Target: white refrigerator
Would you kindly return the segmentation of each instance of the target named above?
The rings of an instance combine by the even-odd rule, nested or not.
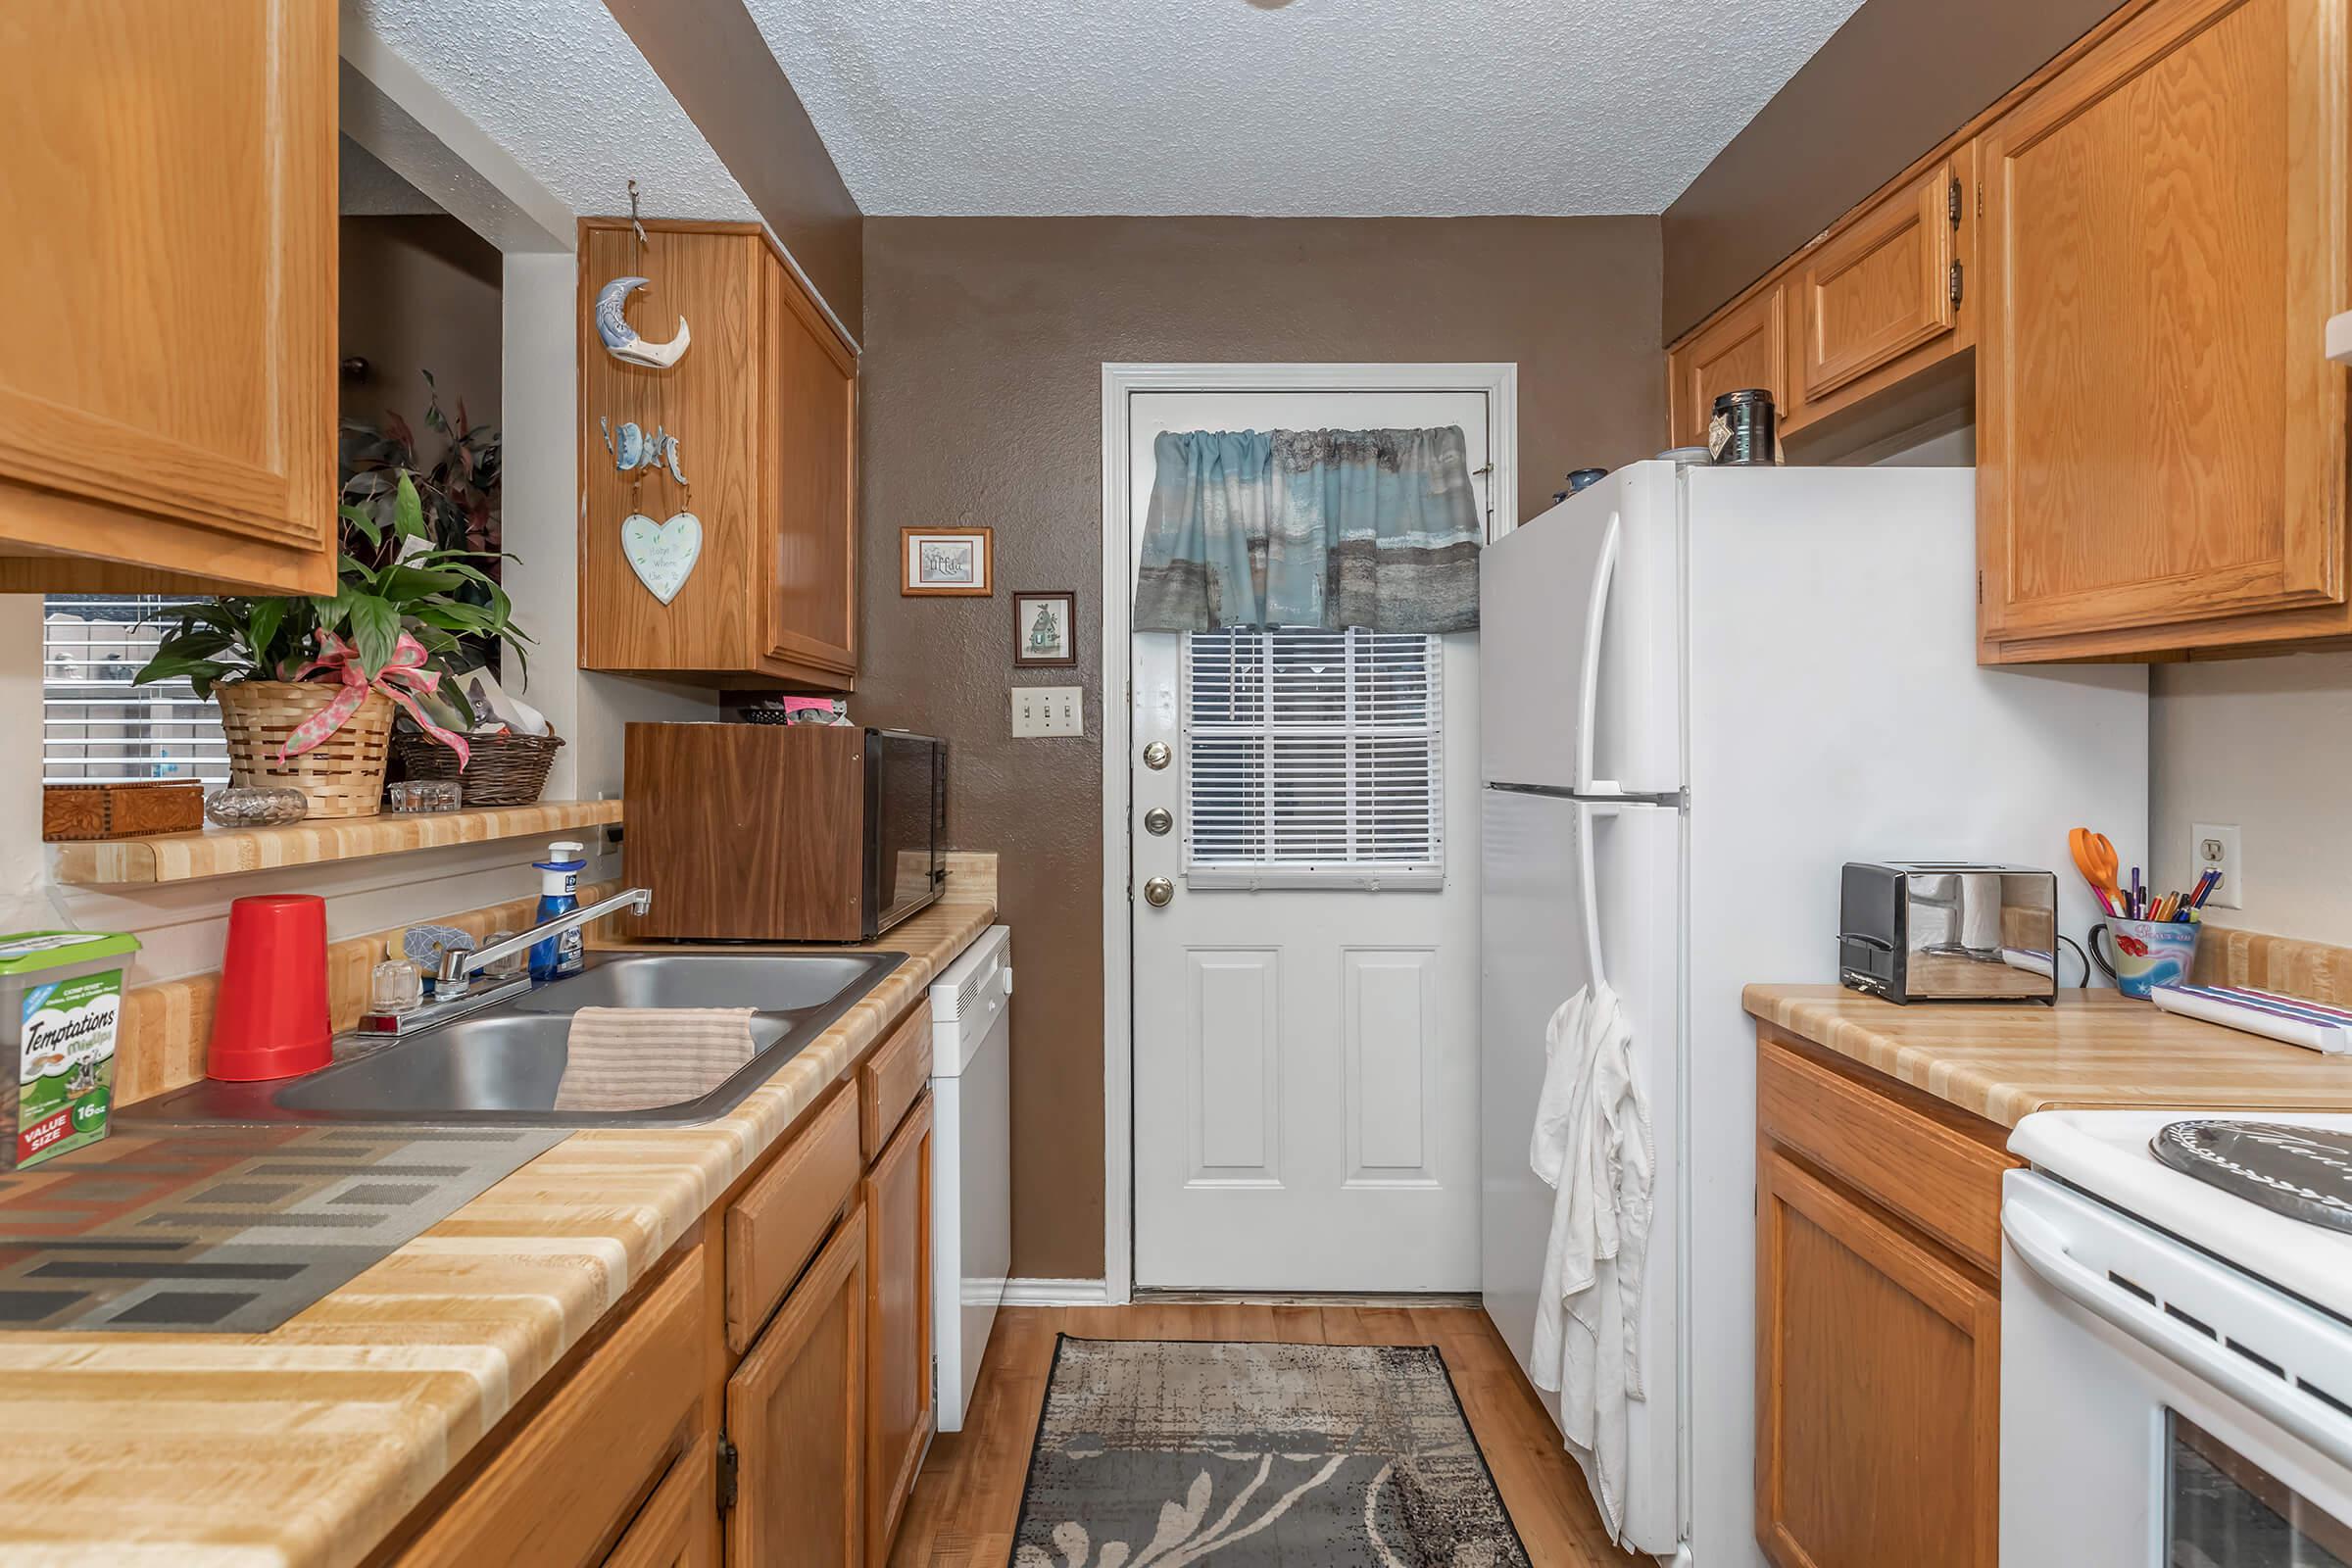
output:
[[[1482,561],[1482,1267],[1485,1307],[1526,1368],[1553,1197],[1527,1157],[1551,1013],[1595,978],[1623,998],[1656,1139],[1657,1174],[1638,1345],[1647,1396],[1634,1405],[1624,1532],[1628,1545],[1711,1568],[1763,1563],[1753,1533],[1755,1040],[1740,997],[1749,982],[1835,982],[1840,864],[1850,859],[1984,859],[2059,870],[2060,929],[2079,940],[2097,913],[2068,859],[2066,830],[2087,823],[2145,856],[2148,676],[2143,665],[1980,668],[1975,634],[1974,472],[1926,468],[1686,468],[1651,461],[1624,468],[1491,545]],[[2061,984],[2081,984],[2067,953]]]

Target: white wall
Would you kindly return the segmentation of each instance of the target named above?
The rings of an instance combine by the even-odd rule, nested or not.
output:
[[[2243,846],[2242,909],[2206,908],[2216,924],[2352,946],[2352,812],[2347,811],[2348,781],[2352,781],[2352,651],[2156,665],[2153,670],[2150,760],[2153,858],[2160,883],[2174,887],[2190,881],[2192,823],[2240,826]]]

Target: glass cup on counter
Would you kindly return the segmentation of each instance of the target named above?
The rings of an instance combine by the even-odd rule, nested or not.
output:
[[[409,780],[390,785],[387,797],[388,810],[398,813],[417,813],[451,811],[459,809],[462,804],[462,787],[456,780]]]

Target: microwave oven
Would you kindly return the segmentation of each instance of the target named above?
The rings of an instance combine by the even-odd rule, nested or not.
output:
[[[647,938],[786,942],[868,942],[936,900],[943,889],[947,749],[944,740],[898,731],[841,726],[707,723],[629,723],[624,738],[624,871],[629,882],[652,890],[651,906],[635,929]]]

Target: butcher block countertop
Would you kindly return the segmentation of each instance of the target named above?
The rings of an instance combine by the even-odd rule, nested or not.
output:
[[[2034,1111],[2064,1107],[2175,1107],[2217,1109],[2352,1111],[2352,1056],[2330,1056],[2166,1012],[2109,990],[2061,992],[2057,1004],[1895,1004],[1837,986],[1755,985],[1745,988],[1742,1004],[1758,1019],[2009,1128]]]
[[[143,1561],[175,1564],[349,1564],[364,1558],[702,1217],[712,1202],[871,1048],[938,972],[989,926],[994,906],[972,902],[934,905],[871,945],[909,958],[729,1114],[699,1127],[580,1131],[268,1335],[0,1332],[0,1558],[11,1565]]]

